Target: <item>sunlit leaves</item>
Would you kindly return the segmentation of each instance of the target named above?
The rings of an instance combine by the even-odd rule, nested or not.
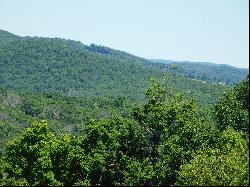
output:
[[[243,133],[248,136],[249,132],[249,86],[248,81],[249,83],[249,79],[247,76],[246,80],[243,81],[236,86],[232,91],[225,93],[223,98],[215,105],[214,113],[216,118],[214,119],[217,121],[219,130],[223,130],[225,129],[229,126],[233,127],[236,131],[239,131]]]
[[[190,163],[181,166],[181,170],[179,174],[177,185],[196,185],[201,186],[205,185],[220,186],[229,186],[234,185],[243,186],[249,186],[249,152],[247,143],[241,135],[237,132],[230,128],[227,128],[221,135],[218,141],[218,144],[213,148],[207,147],[196,152],[193,156]]]

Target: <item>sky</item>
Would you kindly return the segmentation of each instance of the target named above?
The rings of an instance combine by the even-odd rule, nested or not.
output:
[[[210,62],[220,64],[228,64],[236,67],[249,68],[249,0],[52,0],[0,0],[0,29],[7,31],[20,36],[32,36],[55,37],[76,40],[88,45],[92,43],[109,47],[127,52],[142,57],[152,59],[162,59],[182,61]]]

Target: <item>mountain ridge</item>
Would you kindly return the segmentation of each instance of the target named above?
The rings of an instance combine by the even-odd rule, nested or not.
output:
[[[190,61],[186,60],[182,61],[162,59],[146,59],[152,62],[160,63],[169,64],[175,63],[178,64],[186,63],[195,64],[205,65],[218,66],[228,66],[234,68],[247,70],[250,68],[245,68],[233,66],[234,65],[224,64],[217,64],[212,62],[200,61]]]
[[[144,100],[143,90],[150,84],[150,78],[161,79],[164,72],[169,72],[172,86],[192,97],[196,88],[197,98],[201,103],[212,103],[228,88],[221,85],[205,84],[204,82],[191,80],[170,71],[169,67],[164,65],[160,66],[143,58],[135,56],[119,50],[114,50],[108,47],[98,46],[93,44],[89,46],[85,45],[78,41],[57,38],[39,37],[18,37],[10,35],[10,41],[1,44],[0,49],[0,80],[1,86],[10,89],[20,91],[28,90],[35,92],[57,92],[72,96],[82,95],[89,98],[102,97],[115,97],[119,96],[128,98],[131,100]],[[11,37],[15,38],[11,41]]]
[[[196,79],[204,81],[207,81],[211,83],[220,83],[227,84],[233,86],[237,85],[237,83],[244,79],[247,75],[248,73],[248,69],[244,68],[239,68],[226,64],[216,64],[209,62],[202,62],[180,61],[164,60],[158,59],[150,59],[150,61],[154,63],[160,68],[166,68],[170,71],[179,75],[187,77],[192,79]]]

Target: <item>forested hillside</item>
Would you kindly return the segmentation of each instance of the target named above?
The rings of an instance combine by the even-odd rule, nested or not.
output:
[[[0,76],[1,84],[11,89],[20,90],[29,90],[37,92],[51,92],[55,91],[69,95],[83,95],[87,97],[104,96],[111,96],[114,94],[122,96],[129,96],[130,95],[137,99],[143,97],[140,93],[149,81],[150,76],[159,76],[161,72],[157,69],[144,66],[143,65],[130,62],[123,62],[100,56],[91,53],[87,51],[78,51],[73,49],[64,42],[64,45],[45,39],[27,38],[29,39],[19,40],[14,42],[10,42],[0,48]]]
[[[0,31],[0,186],[30,186],[34,185],[71,186],[109,185],[132,186],[150,185],[155,186],[166,185],[203,186],[207,185],[218,186],[238,185],[249,186],[249,76],[242,71],[228,66],[183,64],[174,63],[168,64],[157,63],[117,50],[92,44],[88,46],[76,41],[57,38],[31,37],[20,37],[5,31]],[[224,85],[215,83],[222,80],[229,80],[228,84]],[[208,76],[205,81],[201,80],[204,73]],[[218,74],[223,70],[225,74]]]
[[[238,83],[244,79],[247,75],[249,70],[245,68],[237,68],[229,65],[221,64],[215,64],[207,62],[201,62],[179,61],[161,60],[159,59],[151,59],[150,61],[157,63],[157,66],[161,68],[168,68],[170,72],[173,72],[181,76],[184,76],[192,79],[196,79],[210,82],[211,83],[217,83],[231,85],[235,86]]]
[[[87,46],[75,41],[53,38],[21,37],[18,39],[13,34],[13,40],[2,44],[0,48],[0,80],[1,86],[12,90],[42,92],[48,93],[53,92],[61,93],[70,96],[83,96],[88,98],[103,97],[114,98],[118,96],[127,98],[134,101],[141,101],[145,99],[143,92],[152,77],[159,79],[165,71],[169,72],[167,68],[158,68],[155,64],[138,57],[116,50],[104,47],[100,47],[93,45]],[[193,96],[194,89],[198,94],[197,96],[198,102],[209,103],[214,103],[220,95],[228,88],[221,85],[203,84],[202,82],[190,80],[173,75],[171,84],[177,89],[188,94]],[[4,34],[10,36],[6,33]]]
[[[18,40],[22,38],[20,37],[19,37],[9,32],[5,31],[4,31],[0,29],[0,46],[2,47],[4,44],[15,40],[18,39]]]
[[[6,149],[1,157],[0,180],[0,185],[126,185],[157,185],[237,185],[244,186],[249,184],[249,111],[249,77],[231,91],[227,92],[207,115],[202,115],[197,109],[195,103],[192,99],[186,99],[179,93],[172,90],[167,86],[153,79],[151,86],[145,92],[147,102],[132,108],[130,115],[123,116],[113,111],[112,116],[99,119],[91,118],[76,128],[74,133],[70,132],[57,134],[45,120],[34,122],[20,134],[19,129],[3,121],[1,125],[2,132],[1,137],[14,139],[7,144]],[[9,107],[18,108],[18,104],[12,99],[6,101],[6,92],[2,92],[2,96],[5,100],[4,105],[9,104]],[[24,109],[27,113],[22,115],[37,115],[32,113],[38,108],[30,108],[24,105]],[[72,119],[80,117],[81,113],[72,113],[67,119]],[[70,107],[77,104],[66,99],[64,105]],[[60,102],[54,98],[47,96],[47,103]],[[59,115],[52,111],[47,113],[56,119]],[[123,102],[118,103],[119,107],[125,106]],[[41,108],[48,109],[46,105]]]

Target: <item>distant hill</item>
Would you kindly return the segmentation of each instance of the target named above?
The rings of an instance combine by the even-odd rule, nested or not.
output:
[[[61,44],[55,40],[52,43],[50,40],[42,38],[25,38],[27,39],[18,40],[13,42],[9,42],[0,48],[0,81],[1,85],[14,90],[31,90],[37,92],[58,92],[70,95],[79,95],[89,97],[104,96],[111,97],[115,95],[130,97],[133,99],[143,98],[143,89],[149,84],[151,76],[152,77],[160,78],[162,71],[155,67],[151,67],[129,61],[124,62],[92,53],[86,50],[75,50],[73,49],[65,43]]]
[[[9,32],[5,31],[4,31],[0,29],[0,46],[1,46],[6,43],[9,42],[16,40],[16,39],[20,39],[21,38]]]
[[[144,100],[143,90],[150,85],[150,78],[160,79],[165,70],[171,72],[167,66],[163,66],[139,57],[117,50],[102,46],[98,46],[93,44],[89,46],[77,41],[55,38],[33,37],[20,37],[1,30],[0,35],[8,37],[2,37],[0,48],[0,83],[2,87],[12,90],[21,91],[44,92],[42,93],[57,92],[69,96],[82,96],[87,98],[106,97],[110,98],[123,97],[136,101]],[[229,88],[222,85],[208,84],[200,81],[192,80],[179,76],[170,73],[171,84],[173,87],[185,93],[190,97],[195,96],[199,103],[210,104],[215,102],[224,91]]]
[[[180,61],[176,61],[157,59],[148,59],[152,62],[155,62],[159,68],[165,68],[169,69],[170,72],[175,72],[176,74],[184,76],[192,79],[196,79],[206,81],[213,83],[218,83],[231,85],[235,86],[237,84],[246,77],[248,73],[248,69],[244,68],[239,68],[224,64],[216,64],[208,62],[200,62]],[[176,64],[177,65],[173,70],[172,65]]]

